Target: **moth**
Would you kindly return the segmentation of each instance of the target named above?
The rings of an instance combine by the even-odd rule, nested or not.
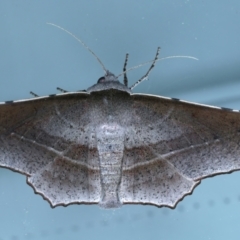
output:
[[[119,82],[117,77],[105,69],[105,75],[99,79],[97,83],[85,91],[75,92],[67,92],[47,97],[36,97],[32,99],[0,103],[0,166],[26,175],[28,184],[54,207],[61,205],[78,204],[98,204],[104,208],[114,208],[119,207],[123,204],[148,204],[173,208],[187,195],[191,194],[194,188],[205,178],[220,174],[232,172],[240,169],[240,111],[226,109],[188,102],[180,100],[147,94],[134,94],[127,85],[126,66],[127,58],[124,67],[124,84]],[[158,51],[154,60],[147,73],[138,83],[146,78],[158,59]]]

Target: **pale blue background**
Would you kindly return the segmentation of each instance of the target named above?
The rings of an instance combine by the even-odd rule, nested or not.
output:
[[[60,30],[45,24],[48,22],[53,22],[67,29],[85,41],[101,59],[109,70],[117,74],[121,72],[125,53],[130,52],[129,67],[152,59],[158,46],[162,47],[161,56],[178,55],[191,55],[201,59],[197,61],[185,59],[173,59],[159,62],[150,76],[150,80],[137,87],[134,91],[157,94],[192,101],[240,109],[240,0],[234,0],[201,0],[164,0],[160,1],[140,0],[97,0],[40,1],[26,0],[20,1],[0,0],[0,101],[29,98],[30,89],[41,96],[57,92],[54,88],[58,86],[70,90],[85,89],[96,82],[103,72],[96,60],[74,39]],[[52,209],[42,197],[34,194],[32,189],[25,182],[25,176],[0,168],[0,240],[35,240],[42,239],[51,240],[100,239],[130,240],[161,239],[166,240],[179,239],[189,240],[212,239],[223,240],[227,239],[240,240],[240,173],[229,174],[204,180],[191,196],[186,197],[174,210],[149,206],[125,206],[117,210],[103,210],[96,206],[77,205]],[[145,72],[145,67],[128,74],[132,84]]]

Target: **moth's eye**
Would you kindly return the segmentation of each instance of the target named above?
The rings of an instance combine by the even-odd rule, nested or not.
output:
[[[100,77],[102,78],[99,78],[97,83],[100,83],[105,82],[105,77]]]

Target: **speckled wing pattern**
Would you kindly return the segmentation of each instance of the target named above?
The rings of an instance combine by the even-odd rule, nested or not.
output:
[[[100,183],[99,168],[96,164],[98,157],[96,149],[92,148],[87,134],[89,130],[88,107],[88,103],[86,102],[87,94],[82,93],[77,95],[65,96],[58,98],[45,98],[38,100],[28,101],[2,105],[0,107],[0,165],[10,169],[27,175],[27,182],[34,188],[35,192],[41,194],[53,206],[62,205],[66,205],[74,203],[98,203],[100,198]]]
[[[240,169],[240,113],[236,111],[194,104],[178,100],[164,98],[156,96],[150,96],[139,94],[133,95],[134,103],[135,115],[142,119],[140,122],[135,124],[131,131],[139,134],[134,134],[129,143],[126,147],[123,164],[123,170],[121,188],[121,196],[123,202],[151,204],[158,206],[166,206],[174,208],[179,201],[186,195],[191,193],[195,186],[200,183],[201,179],[223,173],[225,173]],[[145,125],[140,125],[142,121]]]
[[[240,169],[240,135],[240,113],[178,101],[160,97],[140,94],[131,94],[115,90],[93,93],[73,93],[56,96],[0,105],[0,166],[19,172],[27,176],[27,182],[34,188],[35,192],[40,194],[54,206],[78,203],[93,204],[99,204],[104,207],[117,207],[123,204],[134,203],[173,207],[186,195],[191,193],[203,178]]]

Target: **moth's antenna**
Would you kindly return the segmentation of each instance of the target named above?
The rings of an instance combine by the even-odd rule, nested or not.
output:
[[[121,74],[117,75],[117,78],[121,76],[127,72],[138,68],[143,66],[154,62],[154,60],[150,60],[152,61],[145,62],[141,64],[137,65],[127,69],[127,70],[122,72]],[[155,62],[167,59],[176,58],[186,58],[195,60],[199,60],[200,59],[190,56],[185,56],[177,55],[175,56],[170,56],[162,58],[157,59]]]
[[[191,56],[184,56],[178,55],[174,56],[170,56],[158,59],[159,51],[160,51],[160,47],[158,47],[156,55],[154,60],[149,61],[138,65],[130,68],[126,70],[126,61],[128,60],[125,60],[124,69],[122,73],[117,76],[117,78],[124,74],[124,82],[124,84],[126,80],[125,79],[127,79],[126,72],[130,71],[143,66],[147,64],[152,63],[152,64],[146,74],[142,77],[129,88],[131,90],[138,85],[138,84],[147,79],[150,72],[153,68],[154,67],[156,62],[162,60],[173,58],[186,58],[196,60],[200,60],[196,58]],[[128,59],[128,54],[127,57]]]
[[[72,33],[61,27],[55,24],[51,23],[49,23],[47,22],[48,25],[51,25],[60,29],[64,31],[70,35],[83,45],[96,59],[99,62],[103,69],[106,74],[107,72],[107,70],[104,65],[98,57],[84,42],[78,38]]]

